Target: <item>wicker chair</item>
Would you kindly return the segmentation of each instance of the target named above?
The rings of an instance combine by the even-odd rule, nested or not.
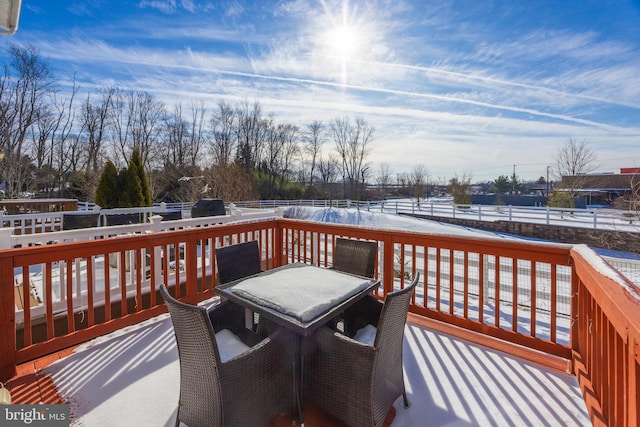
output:
[[[368,297],[345,311],[345,325],[349,331],[353,329],[352,321],[361,326],[371,321],[376,326],[375,340],[371,346],[326,327],[319,330],[315,335],[316,350],[309,357],[305,366],[305,398],[337,417],[351,427],[382,425],[390,408],[398,397],[402,394],[405,408],[409,406],[404,383],[402,360],[402,353],[404,330],[410,299],[419,279],[419,273],[408,287],[388,294],[384,303],[372,297]]]
[[[373,241],[367,241],[341,238],[337,238],[333,253],[333,268],[338,271],[344,272],[361,276],[373,278],[375,271],[375,265],[378,249],[378,243]],[[331,320],[327,323],[333,330],[341,330],[342,320],[343,315],[341,312],[337,317]]]
[[[174,329],[178,350],[180,366],[180,394],[175,426],[181,422],[191,427],[204,426],[264,426],[275,416],[291,407],[291,385],[293,353],[283,332],[278,331],[269,337],[261,340],[253,333],[244,327],[244,313],[241,307],[226,301],[207,309],[177,301],[169,293],[163,284],[159,289],[168,307]],[[223,363],[220,357],[220,352],[215,333],[227,329],[235,334],[249,349]]]
[[[216,258],[217,262],[219,283],[226,283],[261,272],[261,258],[257,240],[246,242],[233,245],[216,248]]]
[[[261,257],[257,240],[221,247],[216,249],[216,257],[218,272],[219,283],[226,283],[256,274],[261,273]],[[253,316],[253,329],[262,337],[266,336],[278,329],[277,324],[254,313]]]
[[[374,275],[378,246],[377,242],[341,238],[337,238],[333,254],[333,268],[339,271],[372,278]]]

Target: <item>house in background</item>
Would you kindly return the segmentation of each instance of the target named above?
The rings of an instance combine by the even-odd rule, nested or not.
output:
[[[609,173],[602,173],[585,175],[569,176],[563,176],[559,188],[570,190],[578,195],[578,199],[575,206],[579,208],[592,207],[614,207],[622,209],[637,209],[638,200],[640,197],[640,168],[621,168],[619,174]]]

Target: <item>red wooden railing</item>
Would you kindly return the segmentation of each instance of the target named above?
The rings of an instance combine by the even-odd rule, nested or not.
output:
[[[613,279],[616,275],[605,265],[604,261],[597,259],[591,254],[573,250],[571,256],[575,267],[576,289],[573,306],[574,310],[572,344],[574,362],[574,373],[578,377],[594,424],[618,426],[640,426],[640,348],[640,289],[623,278]]]
[[[392,289],[405,286],[417,272],[421,272],[421,280],[411,304],[411,312],[429,321],[431,326],[511,352],[565,370],[572,368],[580,381],[594,424],[630,426],[638,424],[640,315],[633,285],[622,286],[602,273],[606,267],[596,269],[580,252],[572,251],[570,246],[416,233],[282,219],[197,228],[119,238],[0,251],[0,381],[15,375],[16,364],[39,357],[165,312],[156,295],[159,283],[166,283],[178,297],[193,303],[214,296],[215,270],[214,247],[255,239],[259,241],[266,270],[292,261],[330,267],[335,239],[340,236],[377,241],[379,245],[376,273],[383,285],[376,293],[381,298]],[[26,310],[15,310],[15,281],[27,284],[37,279],[42,282],[42,304],[26,305]],[[30,301],[30,286],[20,286],[21,301]]]

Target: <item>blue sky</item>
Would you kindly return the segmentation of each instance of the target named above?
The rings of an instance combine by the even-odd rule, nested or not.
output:
[[[380,162],[388,163],[393,173],[408,172],[418,163],[425,165],[433,179],[470,174],[476,182],[515,172],[522,178],[534,179],[545,174],[558,148],[569,139],[588,140],[597,157],[600,171],[619,172],[620,167],[640,167],[640,1],[569,1],[439,1],[417,0],[326,1],[102,0],[47,1],[23,0],[18,32],[13,36],[0,38],[1,56],[9,43],[32,43],[52,65],[65,92],[75,76],[83,91],[115,86],[149,91],[170,106],[179,102],[189,106],[192,100],[203,100],[212,112],[217,102],[257,101],[277,119],[304,126],[314,120],[330,121],[344,116],[365,118],[375,129],[370,159],[376,171]]]

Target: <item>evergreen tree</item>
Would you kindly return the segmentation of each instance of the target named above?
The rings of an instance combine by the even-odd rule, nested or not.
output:
[[[131,207],[152,206],[152,200],[148,180],[143,168],[140,155],[138,150],[134,150],[128,167],[118,172],[112,161],[108,160],[101,175],[96,193],[96,203],[103,208],[114,208],[119,207],[124,208]]]
[[[143,206],[144,198],[142,191],[142,186],[138,174],[136,164],[130,164],[128,168],[122,170],[119,174],[120,189],[118,203],[118,207],[123,207],[123,208]]]
[[[511,188],[511,184],[509,180],[509,177],[505,175],[500,175],[494,182],[494,191],[497,193],[508,193]]]
[[[142,196],[142,203],[135,206],[152,206],[152,199],[151,192],[148,180],[140,154],[139,150],[136,147],[133,151],[129,165],[129,169],[135,166],[137,175],[141,186]]]
[[[103,208],[112,208],[117,207],[119,196],[120,188],[118,173],[117,169],[111,160],[107,160],[104,168],[99,180],[98,186],[96,190],[96,204]]]

